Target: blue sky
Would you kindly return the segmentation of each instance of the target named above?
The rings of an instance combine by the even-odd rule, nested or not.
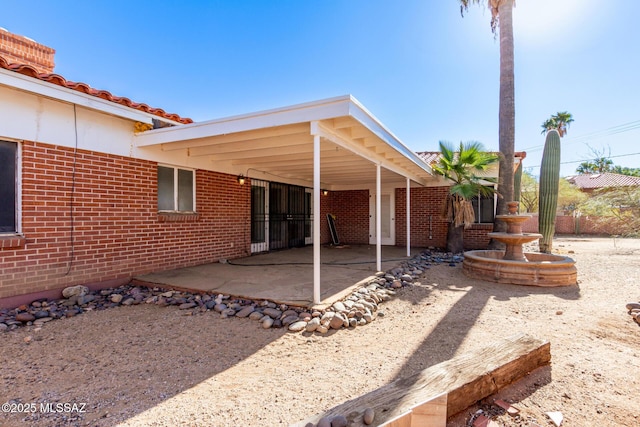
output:
[[[349,94],[353,95],[409,147],[416,151],[437,151],[439,140],[458,141],[478,140],[489,149],[498,149],[499,44],[489,29],[490,12],[477,5],[461,18],[457,0],[388,0],[136,1],[15,1],[3,0],[0,26],[56,49],[56,73],[130,99],[201,121]],[[593,157],[592,148],[611,156],[615,164],[640,168],[640,24],[640,0],[517,0],[514,17],[516,92],[516,151],[528,151],[524,166],[537,176],[544,142],[539,125],[553,113],[568,110],[576,118],[563,142],[561,175],[572,175],[579,162]]]

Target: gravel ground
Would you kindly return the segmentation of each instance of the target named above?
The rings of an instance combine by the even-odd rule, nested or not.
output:
[[[386,315],[365,326],[319,334],[286,332],[282,329],[263,329],[258,322],[247,319],[223,319],[215,312],[191,315],[174,307],[147,305],[114,308],[49,322],[41,328],[30,326],[1,334],[0,403],[11,402],[24,413],[0,413],[0,426],[229,426],[233,425],[262,426],[288,425],[425,368],[502,336],[523,332],[551,342],[552,364],[450,419],[448,426],[470,426],[479,409],[503,426],[553,426],[545,412],[562,412],[564,426],[639,426],[640,364],[640,329],[625,309],[626,302],[640,302],[640,239],[562,238],[555,240],[556,252],[570,255],[577,261],[579,286],[559,288],[540,288],[487,283],[464,277],[460,263],[455,268],[443,263],[426,271],[419,284],[400,289],[396,298],[380,306]],[[491,402],[499,396],[521,410],[514,418]]]

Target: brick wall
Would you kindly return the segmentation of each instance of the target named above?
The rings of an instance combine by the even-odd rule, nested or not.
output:
[[[487,249],[490,239],[487,234],[493,231],[493,224],[489,223],[490,224],[474,224],[469,228],[464,230],[463,238],[464,240],[464,249],[468,250]]]
[[[555,234],[575,234],[598,235],[616,235],[621,234],[621,230],[625,229],[624,225],[612,218],[606,218],[594,216],[584,216],[576,217],[565,215],[556,215]],[[523,232],[534,233],[538,233],[538,214],[534,214],[527,221],[523,223]]]
[[[60,288],[71,285],[117,280],[127,281],[131,276],[158,270],[177,268],[247,255],[250,250],[250,185],[239,186],[235,176],[200,170],[196,171],[196,192],[197,216],[181,216],[161,215],[157,214],[157,165],[153,162],[80,150],[76,157],[75,186],[73,194],[73,247],[72,240],[70,207],[74,170],[74,153],[72,149],[25,141],[22,152],[22,229],[26,241],[22,247],[0,248],[0,298]]]
[[[320,224],[321,244],[326,244],[331,243],[330,233],[326,216],[331,210],[330,207],[330,198],[321,194],[320,199],[321,203],[320,204],[321,217],[319,218]]]
[[[442,203],[448,191],[448,187],[420,187],[411,189],[410,199],[411,205],[410,219],[411,223],[411,246],[420,247],[432,247],[443,248],[446,244],[446,236],[448,228],[447,222],[441,218]],[[406,188],[397,188],[395,194],[396,218],[396,245],[406,245]]]
[[[341,243],[350,244],[369,244],[369,190],[350,190],[348,191],[330,191],[327,196],[321,198],[328,199],[327,203],[328,213],[336,215],[336,229]],[[325,214],[321,220],[326,224],[326,214]],[[326,230],[328,234],[328,225]]]
[[[0,55],[9,63],[15,63],[29,65],[33,67],[41,73],[53,73],[54,65],[54,58],[55,50],[25,37],[8,32],[0,28]]]

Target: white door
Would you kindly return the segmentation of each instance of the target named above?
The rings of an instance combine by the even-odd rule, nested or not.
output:
[[[395,214],[394,191],[389,192],[382,192],[380,197],[381,201],[381,243],[384,245],[395,245]],[[376,196],[374,193],[370,193],[370,244],[376,244]]]

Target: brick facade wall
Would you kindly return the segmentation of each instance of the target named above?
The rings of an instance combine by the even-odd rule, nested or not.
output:
[[[54,58],[55,50],[22,36],[13,34],[4,30],[0,29],[0,56],[4,58],[9,63],[15,63],[28,65],[34,67],[39,73],[53,73],[54,65]]]
[[[605,235],[618,235],[625,227],[618,223],[615,219],[592,216],[584,216],[576,217],[565,215],[556,215],[555,234],[566,234]],[[534,214],[527,221],[523,223],[523,232],[534,233],[538,233],[538,214]]]
[[[250,185],[239,186],[235,176],[200,170],[196,171],[196,216],[159,215],[157,211],[157,165],[153,162],[80,150],[74,155],[73,149],[25,141],[22,147],[22,228],[25,237],[23,246],[0,248],[0,298],[60,288],[71,285],[117,280],[127,281],[131,276],[158,270],[171,269],[248,255],[250,249]],[[75,187],[73,191],[73,225],[70,213],[75,162]]]
[[[490,239],[487,234],[493,231],[493,224],[489,223],[490,224],[474,224],[469,228],[464,230],[463,238],[464,240],[464,249],[468,250],[487,249]]]
[[[341,243],[350,244],[369,244],[369,190],[350,190],[348,191],[330,191],[327,196],[322,196],[322,199],[327,199],[327,207],[328,211],[324,214],[322,220],[326,227],[327,234],[329,232],[326,217],[326,213],[330,213],[336,215],[336,229]],[[327,241],[330,242],[330,235]]]
[[[411,225],[411,246],[420,247],[432,247],[441,248],[445,246],[448,226],[445,220],[441,219],[442,202],[448,191],[448,187],[420,187],[411,189],[410,199],[411,207],[410,217]],[[406,245],[406,188],[397,188],[395,194],[396,218],[396,245]]]

